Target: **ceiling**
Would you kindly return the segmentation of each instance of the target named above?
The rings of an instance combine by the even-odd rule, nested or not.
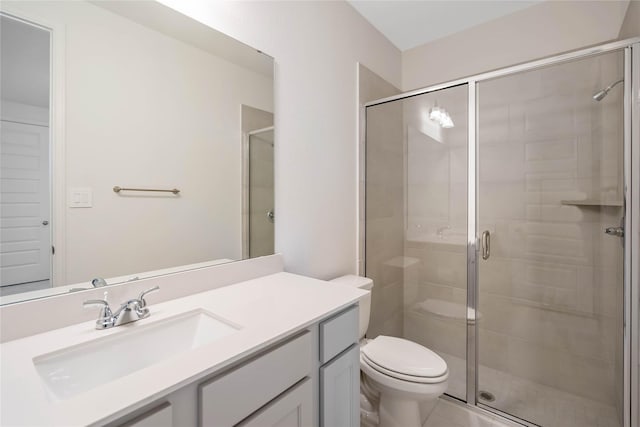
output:
[[[477,0],[455,0],[443,1],[421,0],[404,1],[382,0],[347,0],[357,11],[393,43],[397,48],[403,51],[518,11],[529,7],[541,2],[543,0],[501,0],[497,1]]]

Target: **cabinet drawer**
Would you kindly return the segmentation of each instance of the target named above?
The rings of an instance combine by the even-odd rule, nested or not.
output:
[[[311,384],[311,380],[307,378],[286,392],[241,423],[237,427],[311,427],[313,424],[313,393]]]
[[[354,343],[358,342],[358,322],[359,318],[357,305],[350,308],[319,324],[320,338],[320,362],[325,363],[340,353]]]
[[[312,357],[311,352],[311,333],[307,332],[295,338],[264,354],[260,355],[234,370],[199,386],[200,425],[221,427],[233,426],[289,388],[303,378],[310,374]]]

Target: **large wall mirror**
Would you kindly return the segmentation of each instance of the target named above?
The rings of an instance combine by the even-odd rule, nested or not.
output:
[[[76,291],[274,253],[273,134],[273,58],[153,1],[3,1],[0,6],[1,104],[0,302],[4,304]]]

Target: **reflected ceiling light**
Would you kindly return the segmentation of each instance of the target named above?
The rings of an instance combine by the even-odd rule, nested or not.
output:
[[[430,110],[429,117],[432,120],[436,122],[443,128],[451,128],[455,126],[448,112],[441,108],[436,105]]]

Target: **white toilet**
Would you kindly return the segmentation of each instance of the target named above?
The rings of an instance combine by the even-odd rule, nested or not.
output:
[[[438,397],[447,390],[448,369],[445,361],[434,352],[414,342],[405,339],[381,335],[371,340],[363,339],[368,328],[371,303],[371,293],[359,300],[360,316],[359,322],[360,344],[361,393],[361,420],[363,426],[396,427],[420,427],[434,408]],[[371,291],[374,281],[365,277],[348,275],[332,280],[333,282],[356,287]]]

